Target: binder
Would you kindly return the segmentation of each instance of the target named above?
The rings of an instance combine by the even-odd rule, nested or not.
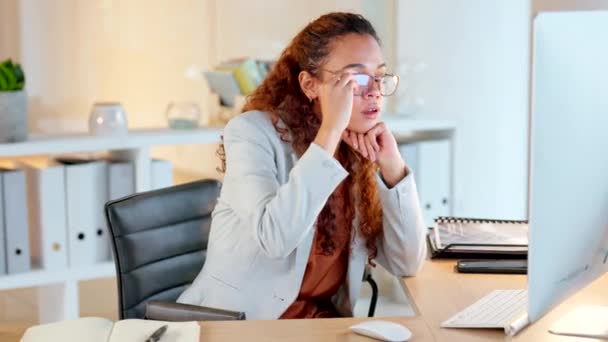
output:
[[[96,263],[110,260],[110,252],[109,235],[103,214],[103,208],[108,199],[108,188],[107,165],[106,161],[70,158],[60,158],[56,160],[65,166],[65,179],[67,216],[68,248],[69,263],[70,267],[74,267],[92,265]]]
[[[435,227],[429,229],[427,236],[427,242],[432,258],[490,258],[494,259],[501,258],[527,258],[528,249],[527,236],[527,221],[521,220],[503,220],[472,218],[448,217],[440,217],[435,220]],[[455,230],[450,233],[449,229]]]
[[[45,160],[40,162],[34,161],[25,163],[30,215],[30,245],[33,263],[39,265],[46,270],[65,269],[68,265],[68,256],[65,181],[65,169],[63,165],[58,164]]]
[[[154,190],[169,187],[173,185],[173,170],[171,162],[167,160],[153,159],[151,165],[151,190]]]
[[[4,213],[4,217],[6,264],[7,274],[28,272],[31,268],[29,240],[29,233],[27,199],[25,172],[19,169],[4,169],[2,172],[2,196]]]
[[[108,186],[109,200],[112,200],[124,197],[135,193],[134,163],[130,162],[126,162],[110,161],[108,164]]]

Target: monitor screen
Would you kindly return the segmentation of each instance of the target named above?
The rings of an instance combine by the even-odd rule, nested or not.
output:
[[[529,226],[530,242],[528,280],[529,296],[529,320],[533,322],[553,307],[575,292],[588,284],[608,270],[608,24],[608,11],[540,13],[534,21],[534,44],[532,110],[530,125],[530,199]]]

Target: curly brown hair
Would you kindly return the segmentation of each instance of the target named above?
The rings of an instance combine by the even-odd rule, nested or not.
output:
[[[299,157],[304,153],[316,136],[321,124],[319,117],[315,112],[314,105],[306,96],[301,89],[298,78],[301,71],[307,71],[313,75],[317,73],[331,51],[332,43],[344,36],[350,34],[370,35],[380,44],[380,40],[370,22],[360,15],[350,13],[336,12],[324,15],[309,24],[295,36],[289,45],[283,52],[263,82],[248,98],[242,112],[257,110],[268,113],[276,130],[283,140],[290,143]],[[324,254],[329,255],[335,252],[336,246],[351,245],[342,243],[351,237],[350,227],[357,212],[359,219],[359,231],[365,239],[370,261],[377,256],[376,238],[382,233],[382,213],[375,176],[377,169],[376,165],[360,155],[343,141],[338,148],[335,157],[349,173],[348,177],[341,183],[328,199],[317,220],[317,231],[321,238],[319,242]],[[225,153],[221,143],[218,153],[222,163],[220,171],[225,171]],[[283,122],[287,128],[279,127],[279,121]],[[341,229],[340,224],[346,225]]]

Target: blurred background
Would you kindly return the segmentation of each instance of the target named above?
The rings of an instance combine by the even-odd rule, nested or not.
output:
[[[608,9],[607,0],[291,0],[145,0],[0,0],[0,60],[11,58],[21,63],[26,73],[29,102],[29,132],[34,133],[86,132],[89,113],[94,102],[115,101],[122,103],[128,114],[130,128],[167,127],[165,111],[169,102],[184,101],[198,103],[205,122],[211,122],[217,104],[200,72],[228,59],[246,57],[275,60],[291,38],[309,22],[329,11],[351,11],[363,14],[374,24],[381,38],[389,70],[401,75],[403,83],[397,96],[391,98],[385,115],[416,119],[446,120],[454,123],[452,206],[454,216],[525,219],[527,215],[528,120],[530,104],[531,27],[535,14],[541,11],[588,10]],[[216,169],[219,164],[215,152],[217,144],[154,147],[152,155],[173,161],[176,182],[209,177],[222,179]],[[24,289],[0,292],[0,309],[4,310],[6,322],[31,322],[29,294]],[[99,283],[83,284],[81,297],[90,293],[108,295],[107,313],[115,310],[115,293],[104,291],[110,284]]]
[[[529,101],[531,22],[537,11],[608,9],[607,0],[455,0],[447,2],[436,0],[294,0],[290,1],[196,0],[124,0],[0,0],[0,59],[11,58],[22,63],[27,76],[30,132],[53,133],[85,130],[92,103],[99,101],[119,101],[128,113],[130,128],[166,127],[165,109],[171,101],[191,101],[200,105],[204,122],[214,115],[210,92],[204,79],[191,71],[210,68],[224,60],[243,56],[274,60],[292,37],[310,21],[328,11],[343,10],[361,13],[371,20],[380,34],[389,68],[403,77],[400,92],[390,100],[389,112],[399,115],[455,121],[456,126],[453,214],[464,216],[524,218],[526,214],[527,120]],[[154,148],[153,155],[174,161],[175,171],[189,178],[222,177],[216,171],[215,145]]]

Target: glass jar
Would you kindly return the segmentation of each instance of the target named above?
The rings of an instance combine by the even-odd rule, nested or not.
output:
[[[166,114],[169,127],[173,129],[193,129],[198,127],[201,114],[201,110],[197,104],[192,102],[171,102],[168,106],[166,110]]]
[[[123,135],[128,134],[128,130],[127,115],[124,109],[120,103],[110,102],[99,102],[93,104],[89,119],[89,132],[94,135]]]

